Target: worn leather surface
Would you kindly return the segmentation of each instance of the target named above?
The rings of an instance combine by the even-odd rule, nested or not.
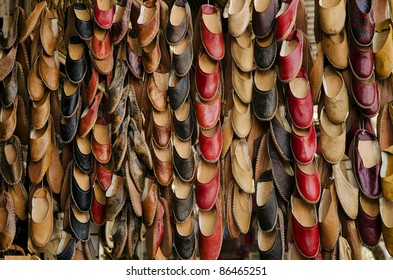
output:
[[[228,14],[228,29],[232,36],[234,37],[238,37],[242,34],[243,34],[247,27],[249,23],[250,17],[250,0],[243,0],[241,1],[243,5],[239,11],[236,11],[232,12],[231,5]]]
[[[96,163],[96,172],[97,180],[101,188],[105,191],[110,187],[112,181],[113,173],[113,165],[111,169],[109,163],[107,164]]]
[[[376,74],[380,79],[384,79],[388,77],[392,72],[393,64],[393,60],[389,54],[393,52],[393,39],[392,26],[389,20],[385,20],[376,26],[375,31],[375,45],[379,45],[378,50],[376,46],[374,50],[375,58],[375,70]],[[385,36],[386,32],[389,35]],[[384,39],[386,41],[380,41]]]
[[[21,142],[17,136],[13,135],[7,142],[0,142],[0,172],[3,178],[8,185],[15,185],[21,181],[23,172],[22,151]],[[11,162],[8,162],[7,157],[7,151],[6,146],[12,146],[16,153],[15,157],[15,161]]]
[[[373,16],[372,1],[370,0],[363,1],[353,0],[348,1],[348,13],[350,25],[350,30],[352,34],[354,40],[360,45],[371,45],[374,34],[375,24]]]
[[[286,130],[277,118],[277,116],[273,117],[270,123],[270,134],[271,132],[273,142],[277,151],[283,159],[287,161],[291,161],[293,158],[292,152],[290,147],[290,143],[291,133]]]
[[[329,85],[327,82],[323,84],[323,90],[324,94],[323,97],[325,108],[326,113],[329,119],[334,123],[341,123],[346,120],[349,109],[349,100],[348,91],[345,83],[341,73],[335,70],[330,65],[324,69],[325,73],[329,72],[333,72],[333,75],[336,75],[340,77],[342,81],[342,84],[338,94],[334,96],[327,95],[329,89]]]
[[[124,181],[122,177],[121,176],[113,175],[116,176],[113,180],[114,180],[113,187],[111,186],[113,189],[111,194],[107,193],[106,194],[106,219],[110,221],[114,219],[120,212],[124,205],[126,201],[127,196],[126,195],[126,191],[124,187]]]
[[[266,91],[258,89],[254,82],[253,90],[252,105],[254,114],[259,120],[264,121],[270,121],[274,116],[278,107],[278,94],[277,89],[275,83],[272,89]]]
[[[262,205],[258,205],[258,211],[257,209],[258,217],[258,221],[260,229],[264,231],[269,231],[273,230],[276,225],[278,209],[277,200],[274,185],[272,191],[268,194],[268,198],[267,203]],[[262,187],[266,187],[273,184],[273,179],[272,175],[271,170],[266,170],[256,182],[257,188],[257,197],[258,197],[266,193],[262,191]]]
[[[3,119],[0,120],[0,140],[2,141],[6,141],[11,138],[16,128],[17,122],[17,116],[18,98],[15,98],[13,104],[10,108],[1,107],[0,109],[0,113],[1,119],[4,115],[8,115],[9,117],[8,118],[3,120]]]
[[[160,21],[160,1],[154,0],[150,0],[143,3],[146,9],[151,9],[155,12],[154,13],[153,17],[145,23],[143,24],[138,23],[136,28],[137,28],[139,43],[141,47],[147,46],[148,45],[153,41],[157,34],[159,29]]]
[[[357,199],[359,195],[359,189],[357,185],[353,185],[354,182],[350,182],[347,177],[348,177],[346,170],[344,175],[343,170],[346,169],[345,165],[345,161],[350,160],[348,157],[346,157],[338,164],[333,165],[333,173],[335,184],[336,193],[342,207],[342,208],[347,216],[352,219],[355,219],[358,213],[358,202],[354,203]]]
[[[324,6],[319,3],[319,7],[320,25],[323,32],[327,34],[332,35],[339,33],[343,29],[345,24],[346,14],[345,8],[346,1],[342,0],[334,6],[327,6],[329,5]]]
[[[183,20],[179,25],[176,25],[172,24],[171,20],[168,21],[166,31],[166,39],[168,43],[172,45],[176,45],[179,41],[185,37],[190,27],[189,24],[190,19],[191,15],[191,11],[188,2],[183,0],[176,0],[172,8],[173,9],[176,5],[177,9],[184,9],[186,15]],[[174,10],[171,10],[171,15]]]
[[[179,78],[179,80],[177,84],[173,86],[169,85],[168,90],[169,102],[172,110],[176,110],[182,106],[187,99],[189,95],[190,87],[190,78],[188,74],[186,76]]]
[[[194,200],[194,192],[192,188],[191,187],[188,197],[184,199],[178,198],[174,195],[173,202],[173,211],[175,220],[180,223],[184,222],[191,214],[193,210]]]
[[[252,19],[252,23],[253,31],[256,37],[260,38],[264,38],[268,36],[272,31],[275,26],[277,10],[278,4],[276,0],[270,0],[268,6],[265,10],[260,12],[256,10],[255,4],[253,2]]]
[[[57,62],[55,56],[48,56],[47,54],[43,53],[42,53],[39,58],[39,74],[42,80],[47,87],[48,88],[53,91],[57,90],[57,89],[59,85],[60,73],[60,68],[58,60]]]
[[[135,152],[138,157],[145,165],[148,169],[152,169],[152,158],[151,153],[146,141],[145,136],[145,135],[140,133],[137,127],[137,125],[134,119],[130,118],[128,136],[129,134],[129,139],[133,145]]]
[[[179,154],[176,149],[176,147],[174,144],[173,149],[173,153],[174,169],[176,173],[182,180],[186,182],[190,182],[194,178],[195,170],[195,163],[194,154],[192,151],[189,158],[182,158]]]
[[[97,120],[99,107],[104,93],[101,90],[97,95],[96,93],[95,99],[91,106],[86,108],[85,110],[82,114],[79,125],[79,136],[82,138],[86,137],[88,134],[92,129],[96,121]]]
[[[267,250],[261,250],[261,249],[258,243],[259,251],[259,256],[261,260],[282,260],[284,256],[285,246],[285,237],[284,230],[285,232],[284,223],[284,218],[281,210],[279,208],[276,222],[275,223],[276,225],[273,232],[271,232],[275,234],[275,239],[273,245]],[[263,240],[264,235],[268,234],[272,234],[271,233],[267,233],[262,230],[258,229],[258,236],[259,234],[258,240]]]
[[[184,76],[188,73],[191,68],[194,54],[194,50],[192,44],[192,42],[190,41],[187,49],[181,54],[173,53],[173,57],[172,57],[174,69],[179,76]]]
[[[349,51],[348,46],[347,32],[346,32],[345,28],[338,34],[333,36],[329,36],[325,34],[323,35],[322,42],[324,52],[326,55],[326,57],[332,65],[339,69],[345,69],[348,64],[348,55]]]
[[[102,143],[98,142],[101,140],[95,138],[96,137],[94,133],[94,128],[93,126],[92,141],[92,152],[97,161],[101,163],[106,163],[110,160],[112,152],[111,144],[110,140],[109,143]],[[99,125],[104,126],[107,131],[109,135],[109,139],[111,139],[110,126],[106,120],[101,116],[98,116],[96,122],[94,126]]]
[[[92,53],[96,59],[101,60],[103,60],[108,57],[111,53],[112,48],[111,41],[111,33],[108,31],[99,31],[97,27],[96,27],[93,34],[92,41]],[[99,32],[103,32],[106,34],[105,35],[104,39],[100,40],[96,34]]]
[[[34,162],[35,161],[30,161],[28,165],[27,170],[30,180],[33,184],[38,184],[43,180],[45,175],[48,170],[49,166],[51,162],[51,153],[53,148],[53,144],[52,146],[51,142],[46,152],[42,158],[38,161]]]
[[[139,79],[141,79],[143,74],[143,67],[141,54],[141,50],[134,50],[128,41],[127,40],[126,45],[127,63],[129,68],[134,75]],[[130,28],[128,36],[131,37],[131,40],[137,40],[137,34],[135,30]]]
[[[1,100],[2,105],[6,107],[10,107],[12,105],[15,98],[18,93],[18,78],[21,73],[18,74],[18,71],[21,71],[20,64],[18,68],[18,63],[14,63],[13,69],[12,70],[8,76],[0,83],[0,90],[2,91]]]
[[[5,214],[5,216],[1,215],[0,218],[5,220],[5,228],[1,231],[0,232],[0,249],[3,250],[7,250],[8,248],[13,242],[16,232],[16,224],[14,208],[14,204],[11,196],[8,192],[4,192],[4,194],[2,198],[2,204],[4,204],[5,205],[0,208],[5,208],[5,212],[1,212]]]
[[[272,67],[272,66],[275,61],[277,53],[277,40],[273,39],[270,45],[265,47],[261,46],[257,41],[261,39],[255,39],[254,44],[254,59],[256,64],[258,68],[262,70],[266,70]],[[272,33],[273,34],[266,38],[266,40],[269,40],[270,36],[276,36]]]
[[[27,89],[29,93],[29,97],[33,100],[36,101],[40,100],[43,96],[45,92],[46,89],[44,84],[40,77],[38,69],[39,67],[39,57],[37,57],[37,58],[33,63],[32,67],[28,74],[27,79]],[[3,65],[3,63],[0,64],[1,65]]]
[[[237,67],[244,72],[248,72],[253,70],[254,64],[254,48],[253,43],[251,39],[251,29],[246,29],[244,33],[240,37],[231,39],[231,53],[233,60]]]
[[[125,5],[120,5],[126,8],[125,9],[122,16],[121,16],[120,20],[116,21],[114,19],[114,21],[111,27],[111,39],[114,45],[118,45],[123,39],[126,35],[129,27],[130,19],[130,15],[133,1],[130,0],[126,1]]]
[[[324,109],[322,109],[320,118],[321,122],[320,129],[320,144],[321,152],[325,159],[329,162],[333,164],[338,163],[342,158],[345,152],[346,131],[345,127],[345,123],[337,124],[332,123],[326,114]]]
[[[187,236],[183,236],[178,232],[177,227],[175,227],[174,246],[175,249],[177,253],[180,258],[186,260],[191,259],[195,251],[196,247],[196,239],[195,234],[193,229],[190,234]],[[193,224],[193,228],[194,230],[194,226]]]
[[[37,246],[42,248],[46,246],[49,242],[52,233],[53,227],[53,198],[52,193],[48,187],[44,185],[34,185],[30,188],[29,197],[29,201],[31,201],[29,208],[30,217],[34,216],[34,210],[40,207],[46,207],[34,200],[39,197],[43,197],[47,202],[47,207],[38,211],[43,211],[47,214],[42,221],[35,221],[32,217],[30,220],[30,225],[29,230],[32,242]]]
[[[153,106],[155,110],[162,112],[162,111],[166,110],[168,102],[168,87],[164,85],[160,84],[156,84],[161,82],[161,80],[157,75],[157,79],[155,74],[151,74],[148,79],[148,89],[147,93],[152,106]]]
[[[57,20],[56,16],[48,9],[50,8],[45,7],[42,15],[40,27],[40,40],[43,48],[46,53],[51,56],[53,55],[56,47],[57,39],[57,35],[55,35],[55,33],[53,29],[53,22]]]
[[[38,161],[43,157],[47,150],[51,142],[51,120],[49,117],[47,124],[41,129],[39,131],[35,130],[33,134],[31,135],[30,140],[30,152],[31,160],[36,162],[37,161]],[[36,134],[41,136],[37,138]]]
[[[173,178],[173,164],[172,157],[166,161],[160,160],[157,156],[155,152],[153,150],[152,154],[153,164],[153,169],[158,182],[162,185],[167,186],[172,182]],[[167,147],[163,149],[169,149],[171,148]],[[172,153],[169,150],[168,153]],[[154,142],[153,145],[155,145]]]
[[[114,8],[112,4],[110,5],[111,7],[107,10],[101,10],[98,4],[98,0],[97,0],[93,2],[93,10],[95,22],[103,29],[107,29],[111,28],[113,21],[114,12]]]
[[[335,247],[339,237],[341,226],[338,215],[338,201],[336,193],[334,181],[330,182],[328,188],[323,189],[321,200],[319,207],[319,227],[321,236],[321,240],[322,248],[328,251],[332,250]]]
[[[127,66],[124,60],[117,60],[115,66],[114,73],[114,77],[108,89],[108,93],[109,99],[106,106],[107,106],[108,113],[112,114],[116,109],[123,95],[124,88],[123,86],[127,71]]]
[[[152,225],[153,224],[157,209],[158,201],[157,185],[153,182],[149,187],[148,185],[147,196],[142,201],[143,215],[143,219],[145,223],[148,227]]]

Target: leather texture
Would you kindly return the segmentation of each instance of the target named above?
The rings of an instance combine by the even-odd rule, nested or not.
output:
[[[371,155],[376,161],[378,163],[369,168],[365,167],[364,162],[359,151],[359,143],[362,141],[370,141],[377,145],[377,140],[376,136],[372,133],[366,130],[358,130],[356,133],[352,143],[353,147],[352,146],[353,169],[355,177],[358,183],[359,188],[364,195],[370,199],[374,199],[379,197],[382,191],[380,180],[380,172],[381,162],[380,155],[375,155],[374,151],[366,151],[374,154]]]
[[[217,23],[220,29],[222,29],[220,17],[221,18],[220,12],[216,7],[211,5],[203,4],[200,9],[202,16],[201,23],[200,21],[201,38],[204,48],[211,58],[215,60],[220,60],[224,57],[225,53],[224,39],[222,31],[220,33],[216,34],[210,31],[208,27],[203,19],[204,15],[209,15],[207,16],[216,15],[217,17]]]
[[[306,130],[304,135],[299,134],[294,129],[291,135],[291,149],[295,160],[300,164],[306,164],[310,163],[313,159],[316,151],[317,145],[317,138],[314,123]]]
[[[300,69],[294,81],[289,83],[286,91],[287,97],[287,105],[290,119],[292,120],[292,124],[298,128],[302,129],[306,129],[310,127],[312,123],[313,119],[313,103],[312,96],[307,74],[304,69]],[[297,88],[297,82],[301,80],[306,83],[306,87]],[[303,96],[300,98],[297,96]]]
[[[256,1],[253,3],[252,18],[252,25],[254,33],[257,38],[264,38],[268,36],[273,30],[275,26],[276,19],[277,9],[278,4],[276,0],[270,0],[265,10],[261,11],[255,6],[260,2]]]
[[[94,18],[97,25],[103,29],[107,29],[111,28],[113,22],[114,12],[114,8],[112,4],[110,3],[110,8],[106,10],[100,9],[99,3],[100,1],[95,0],[93,3],[93,8]],[[101,1],[103,4],[109,4],[104,2],[109,2],[110,1]]]
[[[363,1],[355,0],[350,0],[348,3],[348,9],[349,25],[352,36],[358,45],[366,46],[371,45],[374,34],[375,24],[374,20],[373,15],[372,1],[370,0]]]

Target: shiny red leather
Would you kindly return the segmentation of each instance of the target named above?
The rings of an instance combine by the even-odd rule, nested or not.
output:
[[[292,214],[293,237],[297,247],[301,253],[305,256],[309,258],[315,257],[318,253],[320,245],[320,237],[317,219],[314,225],[310,227],[305,227],[300,224]]]
[[[371,216],[364,212],[360,204],[358,215],[357,218],[357,223],[359,236],[362,242],[369,247],[374,247],[378,245],[382,233],[381,216],[379,212],[375,217]]]
[[[374,67],[374,55],[372,47],[368,47],[367,49],[363,50],[359,49],[353,41],[354,40],[350,40],[349,59],[351,69],[353,73],[354,74],[360,79],[368,79],[372,76]]]
[[[293,41],[297,39],[298,43],[295,49],[287,56],[283,56],[279,55],[277,62],[279,79],[284,82],[288,82],[293,79],[297,76],[299,71],[302,64],[303,48],[303,35],[301,31],[296,29],[285,39],[288,41]]]
[[[219,119],[221,111],[221,95],[218,95],[216,99],[208,103],[202,102],[197,99],[195,101],[195,107],[197,119],[199,126],[203,128],[204,129],[208,129],[212,127],[216,124]]]
[[[290,86],[287,86],[287,100],[289,115],[294,125],[299,128],[304,129],[309,128],[313,121],[313,103],[311,90],[309,84],[308,84],[306,96],[303,98],[298,98],[294,96],[291,90]],[[304,69],[300,69],[300,70],[296,78],[304,78],[308,81],[307,73]]]
[[[92,43],[92,48],[94,55],[97,59],[102,60],[108,57],[110,54],[112,46],[111,43],[110,32],[108,31],[106,31],[105,37],[102,41],[97,38],[93,32]]]
[[[197,91],[202,99],[206,101],[213,99],[217,92],[219,84],[219,64],[216,60],[215,65],[215,72],[211,74],[207,73],[204,72],[200,67],[199,62],[199,58],[196,67],[195,81],[196,85]],[[201,52],[199,56],[200,57],[201,56]]]
[[[370,80],[364,81],[358,80],[356,77],[352,76],[351,81],[352,89],[352,93],[355,100],[359,107],[364,108],[364,109],[371,108],[375,101],[378,89],[377,90],[377,85],[374,77],[373,74]]]
[[[211,181],[206,183],[202,183],[197,180],[196,185],[196,201],[199,208],[203,211],[210,210],[214,205],[217,199],[220,183],[220,169],[219,165],[218,165],[215,176],[213,177]]]
[[[302,198],[306,201],[313,204],[317,203],[319,201],[321,193],[321,186],[318,174],[317,168],[315,168],[315,173],[311,174],[304,173],[299,167],[296,163],[295,174],[296,186]]]
[[[104,29],[108,29],[112,26],[114,14],[114,11],[113,4],[110,9],[106,10],[100,10],[98,6],[97,0],[95,0],[93,9],[94,11],[94,17],[96,22],[100,27]]]
[[[223,220],[222,214],[221,203],[219,199],[214,203],[217,210],[217,220],[213,234],[209,236],[205,236],[199,231],[199,254],[201,260],[216,260],[220,254],[223,236],[223,224],[222,226]]]
[[[355,135],[354,142],[353,152],[354,166],[353,170],[358,183],[359,188],[365,196],[371,199],[375,199],[379,197],[382,191],[380,180],[380,176],[381,158],[376,165],[370,168],[366,168],[363,163],[361,156],[358,149],[359,141],[378,141],[375,135],[369,131],[365,130],[358,130]]]
[[[103,94],[102,90],[95,96],[95,100],[89,109],[87,113],[87,114],[81,116],[79,128],[79,134],[82,138],[86,136],[90,131],[94,125],[97,118],[98,110]]]
[[[221,154],[223,141],[222,136],[222,131],[220,123],[218,126],[219,126],[216,133],[211,137],[206,137],[200,130],[199,135],[199,144],[201,155],[206,161],[211,162],[216,162],[219,158]]]
[[[302,164],[307,164],[311,162],[313,160],[316,149],[317,141],[316,133],[315,128],[313,123],[308,130],[309,130],[306,136],[301,136],[296,134],[295,131],[292,131],[291,138],[291,147],[293,155],[296,161]]]
[[[210,31],[205,24],[203,20],[201,20],[201,27],[200,25],[202,43],[205,49],[211,58],[216,60],[220,60],[224,57],[225,53],[224,39],[222,31],[220,34],[215,34]],[[201,10],[202,14],[211,15],[219,12],[215,6],[205,4],[201,6]]]
[[[98,225],[103,225],[106,221],[106,214],[105,205],[100,204],[96,199],[94,196],[91,206],[91,214],[93,222]]]
[[[96,167],[96,175],[99,186],[105,191],[110,187],[112,180],[113,174],[113,170],[107,170],[102,164],[97,162]]]
[[[282,2],[290,4],[289,5],[285,12],[280,15],[276,18],[276,40],[280,41],[285,39],[284,35],[285,36],[289,31],[288,30],[293,27],[291,26],[294,20],[295,22],[296,13],[299,0],[285,0]]]

